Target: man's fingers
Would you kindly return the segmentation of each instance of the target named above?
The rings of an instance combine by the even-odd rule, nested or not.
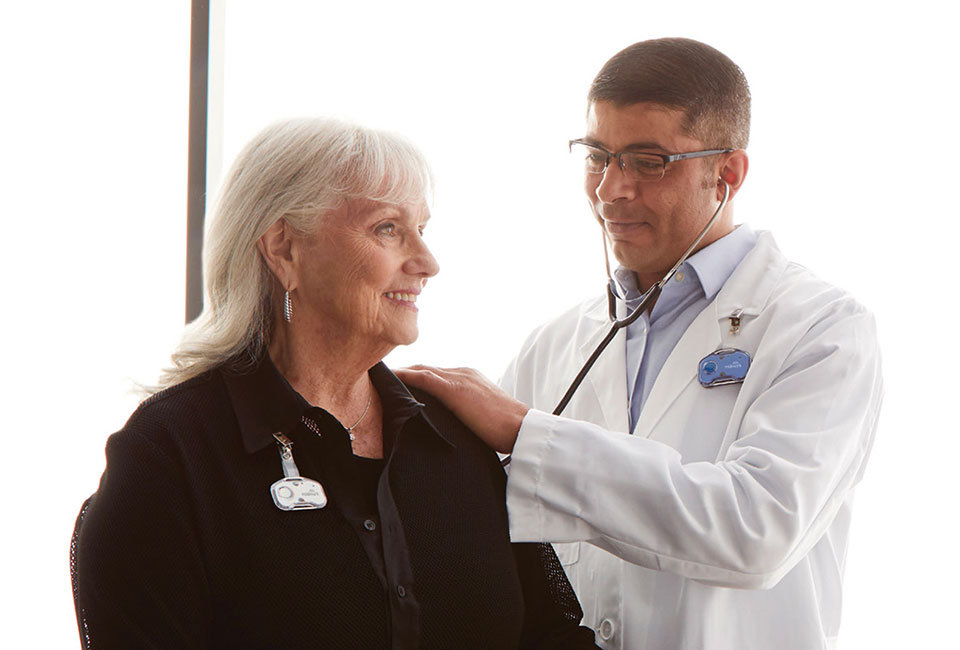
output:
[[[425,370],[430,370],[434,367],[421,364],[415,364],[402,368],[398,369],[394,372],[418,371]]]
[[[425,390],[438,398],[483,441],[492,448],[505,453],[512,449],[524,417],[529,409],[486,378],[482,373],[470,368],[438,368],[419,364],[394,371],[404,383]]]
[[[398,369],[394,372],[404,383],[427,391],[444,400],[453,399],[458,395],[468,395],[475,398],[501,392],[499,388],[480,373],[474,369],[466,367],[454,368],[440,368],[420,364]]]
[[[435,393],[442,389],[447,382],[444,377],[433,368],[421,365],[408,367],[395,370],[395,374],[400,378],[403,383]]]
[[[451,368],[442,368],[420,364],[416,364],[408,367],[398,369],[394,371],[401,378],[405,376],[416,377],[423,377],[428,376],[443,381],[454,383],[460,380],[466,379],[483,380],[483,376],[472,368],[465,367]]]

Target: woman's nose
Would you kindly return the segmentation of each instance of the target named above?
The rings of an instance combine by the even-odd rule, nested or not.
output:
[[[439,265],[435,258],[422,238],[417,237],[410,256],[404,264],[404,271],[412,275],[418,275],[424,277],[431,277],[436,275],[439,271]]]

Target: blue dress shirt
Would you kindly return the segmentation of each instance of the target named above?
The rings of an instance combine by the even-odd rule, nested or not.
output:
[[[644,405],[660,370],[686,330],[700,312],[708,306],[739,264],[756,243],[757,234],[746,225],[740,225],[729,234],[698,251],[680,266],[674,276],[664,287],[652,311],[645,313],[627,328],[626,353],[627,386],[630,397],[630,431],[634,429]],[[616,269],[614,276],[630,310],[636,309],[642,294],[638,286],[635,273],[621,266]]]

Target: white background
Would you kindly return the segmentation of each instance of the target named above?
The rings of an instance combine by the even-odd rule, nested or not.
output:
[[[266,122],[287,116],[333,114],[402,132],[421,146],[435,166],[438,187],[428,239],[443,269],[421,298],[421,340],[390,355],[389,364],[473,365],[496,378],[532,327],[604,286],[600,239],[565,161],[565,140],[583,135],[584,94],[595,72],[616,50],[644,38],[684,35],[711,43],[741,64],[755,96],[750,174],[736,201],[736,220],[773,231],[787,255],[850,291],[876,313],[883,344],[887,395],[874,453],[857,498],[847,570],[841,648],[940,648],[956,644],[957,525],[956,308],[958,100],[956,22],[937,2],[577,2],[387,3],[226,1],[223,154],[226,161]],[[3,2],[0,23],[0,135],[4,372],[0,411],[7,440],[2,462],[1,620],[4,647],[72,647],[78,641],[68,571],[68,548],[75,514],[99,481],[106,436],[120,427],[137,403],[132,382],[152,382],[175,344],[183,319],[189,30],[188,2]]]

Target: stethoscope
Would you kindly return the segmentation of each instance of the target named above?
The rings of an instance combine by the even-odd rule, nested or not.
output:
[[[696,249],[711,228],[719,218],[728,201],[730,190],[729,185],[719,178],[724,187],[724,196],[709,221],[686,251],[660,281],[651,286],[641,297],[638,306],[623,319],[617,319],[616,306],[617,297],[616,286],[611,274],[607,249],[606,231],[603,229],[605,262],[608,279],[607,290],[608,313],[612,326],[585,363],[554,410],[552,415],[560,415],[563,411],[600,355],[614,338],[619,330],[635,322],[651,304],[655,302],[664,287],[674,275],[678,269]]]
[[[663,288],[670,280],[679,268],[697,248],[700,243],[718,219],[727,203],[731,187],[722,179],[717,179],[724,185],[724,194],[722,199],[709,221],[686,251],[660,281],[651,286],[640,298],[637,307],[624,318],[618,320],[616,311],[617,297],[616,284],[611,274],[607,249],[606,232],[599,217],[593,208],[603,231],[605,264],[608,278],[607,291],[608,315],[612,325],[610,329],[588,358],[553,411],[553,415],[561,415],[564,410],[599,357],[620,330],[635,322],[659,296]],[[501,462],[505,467],[510,461],[510,456],[505,456]]]

